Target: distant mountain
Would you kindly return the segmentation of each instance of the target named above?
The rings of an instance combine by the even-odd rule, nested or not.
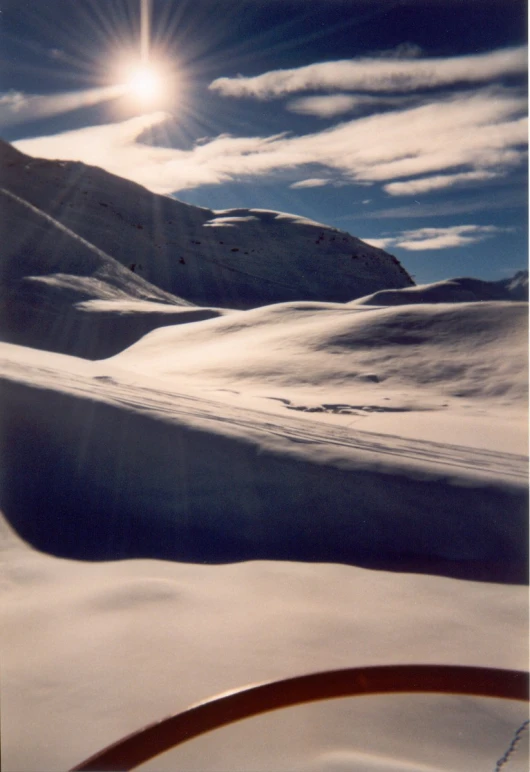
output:
[[[486,281],[473,278],[457,278],[434,283],[398,289],[381,290],[368,296],[356,299],[349,304],[354,306],[365,305],[383,306],[404,305],[420,303],[461,303],[487,301],[528,301],[528,271],[519,271],[513,277],[497,281]]]
[[[136,184],[82,163],[41,160],[24,155],[5,142],[0,142],[0,186],[30,204],[128,269],[165,292],[197,305],[242,309],[285,301],[308,300],[343,302],[383,289],[407,287],[415,284],[396,258],[344,232],[297,216],[266,210],[242,209],[215,211],[186,204],[167,196],[156,195]],[[9,222],[4,216],[4,224],[9,231]]]

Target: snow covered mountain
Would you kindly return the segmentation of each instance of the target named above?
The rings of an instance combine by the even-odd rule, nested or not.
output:
[[[0,167],[1,187],[45,213],[75,234],[162,290],[202,306],[245,308],[292,300],[310,300],[344,302],[383,289],[411,286],[413,281],[396,258],[342,231],[293,215],[273,211],[244,209],[215,211],[182,203],[170,197],[157,195],[136,184],[82,163],[41,160],[24,155],[5,142],[0,142]]]
[[[28,346],[93,358],[115,354],[158,326],[199,320],[218,315],[223,311],[197,307],[150,284],[114,259],[40,210],[6,190],[0,190],[0,241],[2,248],[0,267],[0,339]]]

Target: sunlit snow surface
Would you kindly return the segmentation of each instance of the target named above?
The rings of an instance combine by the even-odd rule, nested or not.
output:
[[[5,523],[3,724],[3,755],[8,770],[64,769],[138,727],[216,693],[249,683],[331,668],[384,663],[429,662],[525,668],[527,664],[527,592],[512,571],[526,556],[525,304],[491,303],[356,310],[330,304],[287,304],[153,332],[113,359],[94,362],[10,344],[1,344],[4,459],[1,503],[8,520],[28,541],[22,542]],[[330,702],[271,714],[189,743],[144,767],[153,770],[449,770],[492,769],[526,715],[524,707],[492,700],[403,696]],[[119,557],[164,558],[89,563],[71,558],[109,559]],[[511,767],[524,770],[524,746]]]
[[[0,289],[0,486],[2,573],[2,768],[12,772],[67,769],[124,735],[217,693],[261,681],[335,668],[393,663],[438,663],[524,668],[528,667],[527,558],[527,330],[526,275],[494,284],[461,279],[408,289],[409,279],[391,257],[348,235],[290,214],[246,209],[212,212],[158,196],[91,167],[30,159],[2,144],[3,180]],[[493,771],[525,717],[526,707],[494,700],[416,695],[343,700],[281,711],[202,737],[145,766],[145,770],[304,770],[308,772]],[[527,769],[523,742],[502,772]]]

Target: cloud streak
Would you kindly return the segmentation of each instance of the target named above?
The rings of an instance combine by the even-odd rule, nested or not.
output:
[[[289,187],[293,189],[313,188],[317,187],[321,187],[330,184],[331,180],[328,178],[309,178],[307,179],[301,180],[291,184]]]
[[[483,83],[506,76],[525,73],[527,66],[527,48],[521,46],[487,53],[449,58],[417,58],[411,59],[363,58],[317,63],[297,68],[271,71],[252,77],[222,77],[213,81],[208,88],[224,96],[237,97],[249,97],[261,100],[282,97],[289,94],[312,90],[366,91],[395,93],[450,86],[459,83]]]
[[[410,180],[403,182],[398,182],[390,183],[384,186],[384,190],[392,196],[405,195],[417,195],[422,194],[472,182],[488,180],[499,176],[500,172],[483,170],[479,171],[468,172],[446,175],[440,175]]]
[[[294,100],[287,105],[287,109],[293,112],[301,114],[312,115],[323,118],[328,118],[353,111],[353,110],[362,106],[367,102],[374,103],[372,98],[365,99],[353,95],[341,94],[334,95],[306,97]]]
[[[13,91],[0,94],[0,127],[6,127],[69,112],[83,108],[92,106],[121,97],[125,92],[125,87],[118,85],[58,94],[44,95],[34,95]]]
[[[363,240],[373,246],[384,249],[391,247],[399,247],[408,251],[426,251],[468,246],[507,231],[511,229],[494,226],[486,226],[470,224],[439,228],[427,228],[405,231],[398,235],[378,239],[364,238]]]
[[[474,93],[466,92],[450,98],[441,98],[422,105],[348,121],[319,132],[300,136],[281,134],[262,137],[239,137],[223,135],[198,143],[191,149],[184,150],[149,146],[141,143],[141,134],[150,127],[170,119],[168,115],[160,112],[135,118],[121,123],[87,128],[50,137],[42,137],[15,143],[20,150],[31,155],[82,161],[101,166],[107,170],[138,182],[157,192],[169,193],[204,185],[278,174],[300,177],[310,168],[322,167],[321,177],[340,177],[342,181],[361,184],[378,182],[405,186],[389,190],[392,195],[407,194],[412,183],[425,189],[463,183],[463,175],[474,175],[477,180],[498,174],[524,160],[527,140],[526,101],[519,93],[506,89],[484,89]]]
[[[329,118],[369,108],[375,109],[380,108],[399,107],[403,108],[417,100],[415,96],[400,95],[396,97],[389,95],[378,96],[358,94],[346,94],[341,93],[319,96],[301,97],[288,102],[286,107],[289,111],[302,114],[311,115],[322,118]]]

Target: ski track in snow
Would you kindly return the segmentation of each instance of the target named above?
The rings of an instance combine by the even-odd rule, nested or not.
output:
[[[398,436],[357,430],[289,416],[278,420],[276,415],[179,392],[165,391],[119,380],[119,375],[104,375],[92,373],[81,374],[3,359],[0,363],[0,370],[4,378],[25,383],[36,388],[51,388],[78,394],[93,399],[97,396],[102,400],[134,411],[161,417],[169,421],[198,420],[212,427],[229,427],[241,433],[275,437],[297,445],[313,445],[328,449],[334,446],[348,451],[359,452],[377,457],[393,457],[399,464],[442,467],[441,472],[450,475],[452,469],[473,477],[504,479],[525,486],[528,478],[528,459],[521,455],[429,441],[403,438]]]

